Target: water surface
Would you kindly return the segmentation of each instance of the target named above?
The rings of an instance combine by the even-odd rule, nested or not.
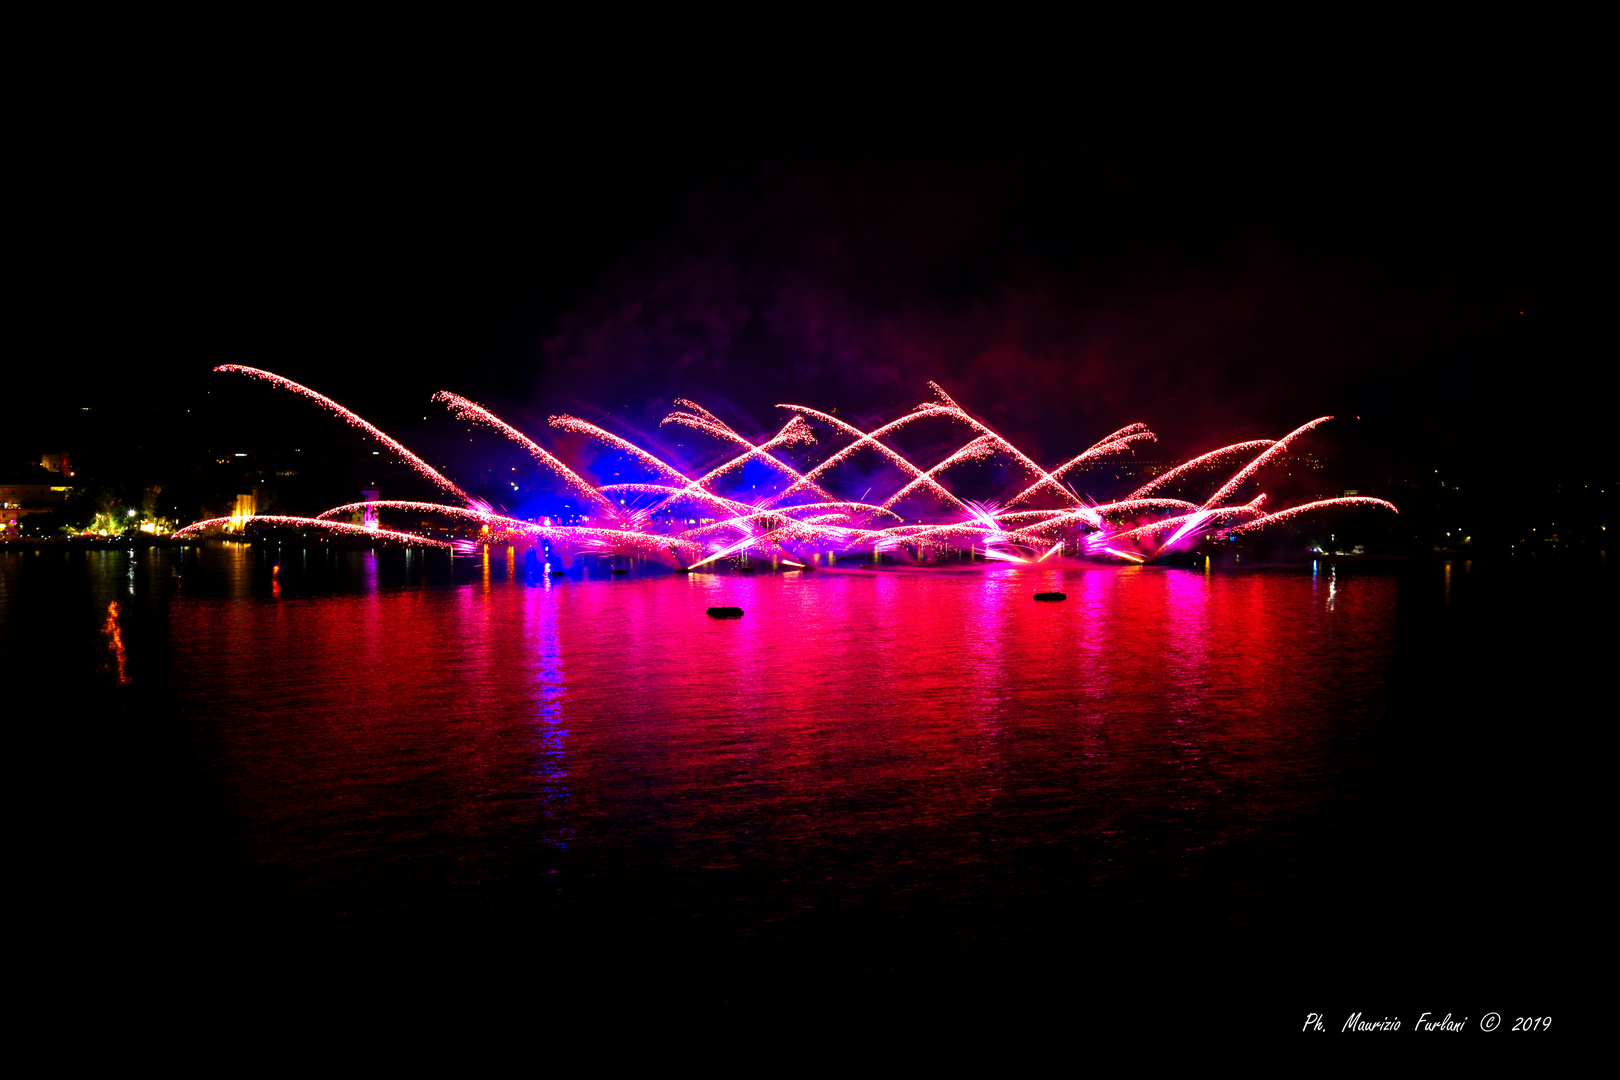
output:
[[[1549,671],[1581,669],[1583,644],[1570,636],[1509,647],[1492,631],[1527,615],[1609,604],[1606,578],[1496,571],[1459,563],[1366,573],[1339,566],[1244,572],[1123,567],[677,575],[650,572],[509,581],[503,564],[420,553],[295,551],[258,546],[168,552],[0,555],[0,632],[8,664],[71,675],[143,775],[125,791],[130,821],[105,824],[151,892],[169,944],[142,946],[218,981],[259,984],[314,974],[335,986],[400,988],[424,977],[595,985],[610,971],[663,980],[674,970],[695,998],[743,1008],[758,985],[983,999],[1033,991],[1032,972],[1086,968],[1084,995],[1178,971],[1280,993],[1292,981],[1337,994],[1392,969],[1487,968],[1477,949],[1400,945],[1403,928],[1462,920],[1476,934],[1569,878],[1531,838],[1553,818],[1548,742],[1567,738],[1553,722],[1532,733],[1512,723]],[[740,620],[709,619],[708,606],[743,607]],[[1041,590],[1064,591],[1064,603],[1034,603]]]

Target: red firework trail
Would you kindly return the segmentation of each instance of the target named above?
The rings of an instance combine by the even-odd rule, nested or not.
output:
[[[931,381],[927,384],[944,405],[925,408],[928,412],[952,416],[959,419],[992,441],[1000,449],[1005,450],[1040,479],[1037,483],[1037,488],[1050,488],[1060,497],[1072,503],[1078,503],[1080,499],[1009,442],[972,417],[955,402],[937,383]]]
[[[878,440],[883,436],[927,415],[919,411],[900,418],[869,433],[865,433],[834,416],[801,406],[791,405],[778,405],[783,408],[816,418],[845,433],[856,437],[856,441],[835,454],[810,471],[801,481],[776,497],[780,500],[811,484],[816,477],[852,455],[863,446],[871,446],[915,479],[921,479],[930,491],[962,509],[967,508],[955,495],[935,481],[907,459]]]
[[[565,414],[550,417],[549,423],[560,430],[589,436],[628,453],[666,479],[688,484],[688,478],[678,471],[639,447],[595,425]]]
[[[466,493],[381,431],[329,398],[269,372],[233,364],[217,368],[266,380],[310,398],[374,436],[465,505],[396,500],[342,504],[312,519],[271,515],[203,520],[181,530],[178,537],[247,524],[305,528],[456,549],[485,544],[549,544],[565,559],[569,553],[631,553],[691,567],[731,556],[772,553],[792,567],[806,565],[804,552],[892,552],[925,561],[934,552],[969,549],[994,562],[1036,563],[1056,556],[1069,544],[1088,553],[1138,563],[1206,530],[1253,531],[1309,511],[1348,507],[1396,508],[1385,500],[1353,496],[1323,499],[1263,514],[1264,492],[1242,506],[1219,505],[1300,437],[1331,418],[1318,418],[1277,440],[1252,440],[1218,448],[1169,469],[1116,502],[1085,500],[1061,479],[1086,462],[1128,452],[1157,437],[1142,423],[1126,425],[1048,471],[964,409],[935,383],[928,383],[936,398],[869,432],[808,406],[780,405],[794,415],[773,437],[756,444],[692,400],[678,399],[663,423],[699,432],[741,450],[694,479],[647,450],[605,429],[570,416],[551,416],[551,426],[624,452],[652,475],[651,480],[595,485],[546,448],[471,400],[445,390],[434,396],[460,419],[486,425],[525,448],[540,468],[595,505],[602,524],[565,526],[528,522],[501,514]],[[940,481],[955,467],[999,456],[1009,458],[1032,477],[1002,503],[964,502]],[[900,486],[879,502],[843,497],[826,490],[820,480],[863,448],[870,448],[905,474]],[[924,418],[960,424],[969,431],[968,441],[925,468],[883,440]],[[477,540],[448,541],[407,531],[366,528],[333,519],[368,507],[478,527]],[[1229,457],[1260,452],[1201,502],[1153,494]],[[754,462],[779,475],[778,489],[742,500],[717,489],[725,477]],[[818,444],[811,420],[849,441],[805,472],[784,457]],[[947,505],[946,517],[906,518],[896,508],[924,492]],[[1013,508],[1036,497],[1056,498],[1058,508]],[[686,503],[708,518],[677,518],[669,510]],[[620,505],[613,496],[643,497],[643,506]],[[1150,545],[1148,555],[1117,546],[1137,542]],[[1153,538],[1169,533],[1169,539],[1152,549]]]
[[[450,549],[452,545],[447,542],[414,534],[384,529],[370,529],[349,523],[304,517],[277,515],[254,515],[249,517],[225,517],[209,519],[193,523],[171,534],[177,538],[199,534],[213,528],[225,529],[235,525],[244,528],[250,523],[303,528],[314,528],[341,534],[394,540],[408,544],[430,546]]]
[[[593,499],[610,507],[612,502],[551,454],[528,437],[474,402],[447,391],[441,391],[433,396],[433,400],[447,404],[453,413],[464,420],[484,423],[503,433],[527,449],[539,464],[560,476],[569,487],[588,499]]]
[[[1234,476],[1203,504],[1205,508],[1213,507],[1219,503],[1245,481],[1255,474],[1263,465],[1283,452],[1293,440],[1316,427],[1332,419],[1332,416],[1324,416],[1303,425],[1276,442],[1258,456],[1248,465]]]
[[[804,482],[805,478],[796,470],[775,458],[769,451],[785,446],[816,443],[813,432],[800,417],[795,416],[771,439],[757,446],[734,432],[727,425],[704,418],[710,414],[695,415],[676,411],[665,418],[661,425],[675,423],[709,433],[726,440],[736,442],[747,448],[745,453],[729,460],[688,485],[680,494],[703,488],[720,476],[753,460],[757,460],[785,474],[796,482]],[[811,488],[816,495],[828,500],[836,498],[812,483]],[[680,496],[674,495],[651,509],[656,511]]]
[[[1156,436],[1141,423],[1135,423],[1113,433],[1078,455],[1054,469],[1050,475],[1050,479],[1055,479],[1084,462],[1129,449],[1133,443],[1140,441],[1156,441]],[[1009,500],[1007,505],[1012,506],[1033,495],[1045,485],[1045,479],[1032,485]]]
[[[1160,487],[1199,467],[1228,456],[1273,446],[1275,440],[1255,440],[1230,445],[1204,454],[1164,472],[1130,494],[1129,499],[1141,498]]]
[[[219,365],[213,371],[238,373],[268,381],[275,385],[310,398],[338,415],[351,425],[371,434],[407,461],[421,474],[445,490],[465,501],[470,501],[470,497],[458,487],[399,443],[359,416],[331,399],[302,385],[270,372],[240,365]]]
[[[1235,528],[1233,532],[1242,532],[1264,527],[1269,524],[1279,522],[1308,511],[1339,506],[1365,506],[1382,508],[1398,514],[1397,508],[1390,502],[1372,497],[1358,496],[1345,496],[1320,500],[1300,505],[1257,518]]]

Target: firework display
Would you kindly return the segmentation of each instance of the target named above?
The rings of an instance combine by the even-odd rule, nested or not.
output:
[[[1240,487],[1285,455],[1294,441],[1332,418],[1320,417],[1275,440],[1250,440],[1215,449],[1167,469],[1116,502],[1098,502],[1079,493],[1067,477],[1080,467],[1130,453],[1157,437],[1141,422],[1120,428],[1049,472],[931,383],[934,399],[868,432],[833,415],[800,405],[780,405],[790,418],[773,436],[755,443],[694,402],[680,398],[662,424],[700,433],[731,449],[723,462],[694,476],[617,434],[570,415],[549,418],[558,431],[598,442],[646,474],[638,479],[599,485],[487,409],[450,391],[435,395],[458,419],[487,426],[523,447],[540,471],[581,504],[575,523],[515,518],[470,495],[390,437],[335,401],[273,373],[237,364],[214,369],[262,379],[315,401],[380,441],[414,470],[458,501],[451,503],[374,499],[334,507],[315,517],[260,516],[201,520],[174,534],[182,536],[253,523],[369,536],[466,552],[485,546],[543,547],[561,565],[583,554],[633,555],[678,568],[695,569],[726,559],[764,557],[796,569],[851,556],[926,564],[952,553],[999,563],[1039,563],[1055,557],[1143,563],[1189,545],[1206,532],[1239,536],[1314,510],[1342,507],[1397,508],[1383,499],[1349,494],[1271,510],[1264,492],[1235,503]],[[883,440],[924,419],[943,420],[966,435],[966,442],[925,468]],[[868,448],[902,477],[888,495],[852,499],[829,488],[837,468]],[[946,481],[953,468],[994,461],[1016,480],[1001,501],[961,499]],[[343,519],[370,508],[437,522],[462,534],[450,541],[416,531],[360,526]],[[1239,466],[1210,493],[1198,495],[1198,473],[1231,462]],[[809,468],[792,464],[790,451],[821,446],[825,439],[833,451]],[[739,499],[743,469],[767,479]]]

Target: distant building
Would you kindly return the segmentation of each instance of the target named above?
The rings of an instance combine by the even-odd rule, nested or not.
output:
[[[38,465],[29,464],[0,473],[0,525],[9,533],[15,533],[23,519],[31,515],[46,514],[55,510],[65,502],[71,488],[61,482],[63,477]]]

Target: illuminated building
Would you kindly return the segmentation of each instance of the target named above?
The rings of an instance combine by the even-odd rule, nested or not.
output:
[[[66,498],[71,488],[60,483],[61,476],[36,465],[29,465],[0,476],[0,523],[8,533],[15,533],[24,519],[32,515],[47,514],[59,508]]]

